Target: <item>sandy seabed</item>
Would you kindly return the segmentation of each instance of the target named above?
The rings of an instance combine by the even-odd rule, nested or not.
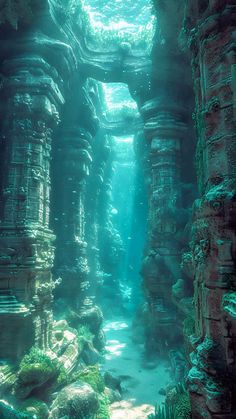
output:
[[[170,381],[169,373],[166,366],[163,361],[152,368],[145,368],[142,357],[143,351],[143,346],[133,342],[131,336],[131,321],[123,318],[118,318],[111,321],[105,322],[104,329],[106,337],[106,361],[102,371],[108,371],[117,377],[121,379],[122,391],[122,401],[113,403],[110,407],[110,411],[111,419],[145,419],[148,415],[154,411],[154,405],[162,403],[164,397],[159,394],[159,390],[167,385]]]

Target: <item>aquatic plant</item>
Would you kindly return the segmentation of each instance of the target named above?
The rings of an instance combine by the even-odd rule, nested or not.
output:
[[[104,381],[99,369],[99,365],[92,365],[94,366],[89,366],[84,369],[73,374],[73,381],[89,384],[96,393],[98,398],[99,404],[99,408],[96,414],[95,419],[109,419],[109,400],[106,394],[104,394],[105,386]]]
[[[188,392],[183,392],[185,393],[179,393],[176,403],[174,407],[175,411],[175,417],[179,419],[187,419],[191,418],[191,409],[190,400]]]
[[[71,382],[71,379],[63,365],[60,365],[59,368],[59,374],[56,379],[55,386],[57,389],[63,387],[67,385]]]
[[[184,383],[178,383],[170,392],[167,397],[163,405],[155,407],[155,413],[150,415],[149,414],[148,419],[191,419],[191,407],[189,394],[186,388]]]
[[[27,397],[33,390],[35,388],[42,386],[49,382],[54,382],[58,377],[60,373],[60,366],[57,360],[52,359],[44,352],[37,348],[33,347],[29,353],[30,354],[25,355],[21,362],[19,367],[19,371],[17,379],[15,386],[15,394],[18,398],[23,399]]]
[[[97,418],[95,419],[108,419],[110,418],[109,411],[109,402],[108,398],[105,394],[101,394],[98,396],[99,404],[99,408],[97,413],[95,417]]]
[[[94,337],[94,336],[91,332],[89,328],[89,326],[85,325],[80,325],[78,329],[78,339],[79,343],[90,342],[92,342]]]
[[[157,406],[156,405],[154,414],[148,415],[148,419],[177,419],[177,416],[175,415],[175,411],[173,406],[166,404],[165,404],[161,406]]]
[[[78,380],[82,381],[90,385],[93,389],[95,391],[98,393],[102,393],[104,391],[105,387],[104,381],[99,369],[98,365],[92,365],[94,366],[89,366],[85,368],[81,371],[76,372],[73,377],[75,381]]]

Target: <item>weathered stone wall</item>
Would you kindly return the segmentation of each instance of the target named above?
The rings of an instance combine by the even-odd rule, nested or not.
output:
[[[1,110],[1,160],[0,223],[0,322],[1,326],[0,347],[0,358],[15,360],[21,358],[23,353],[33,345],[45,349],[49,348],[51,340],[52,318],[51,304],[52,300],[52,291],[55,286],[51,274],[54,256],[54,236],[49,224],[51,177],[50,173],[52,133],[59,121],[61,108],[64,102],[66,88],[61,79],[70,77],[75,64],[71,50],[67,44],[45,36],[42,31],[36,35],[29,27],[35,22],[32,14],[27,15],[32,19],[26,19],[26,12],[32,9],[27,6],[25,10],[22,4],[8,2],[1,10],[0,42],[1,78],[0,94]]]
[[[189,386],[192,398],[193,418],[232,418],[236,416],[235,391],[235,236],[235,162],[236,158],[235,139],[235,70],[236,66],[234,33],[236,18],[236,9],[233,1],[192,2],[188,22],[192,60],[196,99],[196,119],[198,134],[197,158],[200,199],[195,202],[191,247],[194,261],[196,329],[195,351],[192,357],[192,368],[189,374]]]
[[[49,170],[51,154],[51,142],[52,130],[59,120],[58,108],[64,101],[56,80],[53,76],[54,69],[37,52],[22,56],[13,56],[4,61],[1,68],[4,78],[1,93],[1,100],[3,116],[2,129],[3,159],[3,171],[0,209],[1,213],[1,225],[0,230],[1,246],[1,276],[0,321],[2,325],[1,332],[0,357],[18,357],[29,346],[35,344],[43,348],[48,348],[50,341],[52,314],[50,307],[53,285],[50,270],[52,266],[54,249],[53,244],[54,238],[49,228],[49,211],[50,175]]]

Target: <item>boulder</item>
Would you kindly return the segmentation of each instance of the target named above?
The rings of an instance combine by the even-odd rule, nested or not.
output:
[[[99,407],[99,403],[97,395],[90,385],[86,384],[81,381],[76,382],[67,386],[62,390],[58,394],[51,407],[51,411],[48,419],[56,419],[65,417],[69,417],[71,419],[93,419]]]
[[[79,316],[79,322],[88,326],[91,332],[95,335],[99,332],[101,327],[102,327],[103,317],[102,313],[99,307],[95,306],[94,306],[82,310],[82,311]]]
[[[104,379],[105,385],[109,388],[113,390],[118,390],[121,394],[121,379],[117,377],[116,377],[109,372],[107,370],[104,375]]]

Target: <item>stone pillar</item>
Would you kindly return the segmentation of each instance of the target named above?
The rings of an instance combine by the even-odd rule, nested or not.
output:
[[[89,90],[90,85],[76,80],[73,90],[77,94],[71,93],[71,97],[68,101],[61,126],[58,133],[59,141],[54,150],[54,157],[55,161],[54,174],[55,189],[54,196],[55,231],[57,232],[57,243],[55,273],[61,277],[62,281],[57,293],[58,309],[59,315],[66,314],[70,324],[74,327],[84,324],[89,327],[94,336],[94,345],[100,350],[103,346],[103,336],[101,332],[101,327],[103,318],[101,311],[96,305],[96,292],[99,272],[97,234],[98,223],[97,210],[97,199],[101,182],[96,169],[96,159],[95,146],[96,142],[95,135],[98,127],[98,123]]]
[[[87,243],[85,239],[85,206],[86,184],[91,162],[91,148],[90,143],[92,138],[88,131],[77,125],[73,125],[73,120],[71,123],[65,125],[60,129],[59,136],[55,151],[56,169],[54,174],[55,178],[56,202],[56,220],[55,227],[57,234],[56,272],[62,279],[62,283],[58,289],[58,293],[72,309],[76,310],[80,309],[84,302],[89,284],[88,277],[89,273],[89,269],[87,253]]]
[[[175,103],[161,103],[156,100],[151,100],[143,105],[141,109],[145,122],[144,129],[149,150],[149,174],[150,178],[149,191],[148,240],[147,248],[143,264],[142,271],[151,317],[151,335],[155,340],[157,347],[163,351],[168,347],[171,341],[175,344],[177,330],[169,334],[169,328],[176,324],[176,309],[171,299],[172,286],[180,274],[179,266],[180,262],[180,249],[177,234],[180,227],[177,215],[182,203],[181,191],[180,164],[181,142],[185,136],[186,126],[183,120],[182,109]],[[148,117],[148,113],[156,116],[154,123]]]
[[[177,308],[172,299],[172,287],[181,275],[180,266],[183,243],[183,233],[188,217],[188,212],[184,209],[182,193],[183,183],[183,176],[181,169],[184,141],[187,141],[189,120],[190,120],[191,110],[189,99],[191,93],[188,61],[183,54],[179,52],[176,44],[172,40],[163,44],[156,39],[152,54],[152,67],[144,79],[143,86],[148,85],[145,90],[140,82],[141,90],[133,87],[131,92],[137,100],[144,125],[144,146],[138,147],[143,157],[143,167],[147,188],[149,206],[147,240],[141,272],[149,309],[150,319],[147,329],[147,351],[152,353],[159,352],[166,353],[167,350],[179,345],[182,326],[181,319],[177,317]],[[168,333],[171,327],[173,333]]]
[[[53,245],[54,236],[49,228],[50,178],[51,142],[52,131],[59,119],[58,108],[63,102],[63,98],[57,83],[58,75],[55,69],[38,54],[28,54],[3,61],[1,70],[4,77],[1,93],[1,104],[3,117],[2,128],[3,157],[2,186],[0,201],[0,267],[0,358],[17,360],[21,355],[34,344],[45,350],[50,344],[52,318],[51,305],[53,284],[50,271],[52,266],[54,250]]]
[[[198,132],[198,141],[197,158],[200,199],[195,202],[191,246],[194,260],[196,328],[195,351],[192,355],[192,368],[189,374],[189,386],[192,402],[193,418],[236,418],[235,380],[236,374],[236,315],[235,306],[236,300],[235,263],[236,245],[235,234],[236,194],[235,182],[236,148],[235,128],[236,116],[235,110],[236,90],[235,78],[236,70],[235,39],[236,7],[234,1],[213,1],[191,2],[192,10],[186,23],[195,25],[190,34],[191,49],[193,54],[193,65],[196,99],[196,120]],[[190,22],[194,15],[195,22]]]

